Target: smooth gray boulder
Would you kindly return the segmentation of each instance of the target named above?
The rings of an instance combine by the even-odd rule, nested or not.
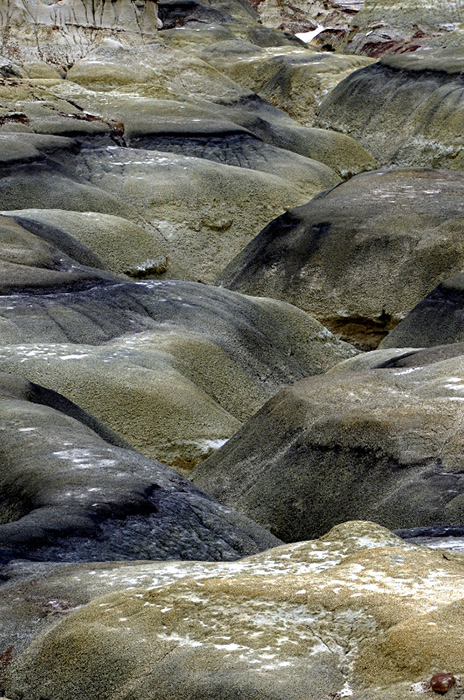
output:
[[[463,268],[464,252],[462,236],[464,177],[462,173],[419,169],[398,169],[363,173],[317,196],[306,205],[289,211],[269,224],[219,275],[217,283],[246,294],[269,296],[285,300],[309,312],[334,332],[364,349],[374,349],[383,337],[440,281]],[[422,341],[407,340],[408,345],[423,345]]]

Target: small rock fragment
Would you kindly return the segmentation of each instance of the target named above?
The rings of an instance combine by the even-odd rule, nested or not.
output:
[[[430,686],[433,691],[438,693],[443,694],[447,693],[450,688],[455,684],[456,680],[452,674],[440,672],[433,675],[430,681]]]

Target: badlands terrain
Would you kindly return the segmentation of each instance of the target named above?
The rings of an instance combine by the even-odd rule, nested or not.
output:
[[[161,0],[0,0],[0,692],[1,700],[399,700],[464,697],[464,6],[461,0]]]

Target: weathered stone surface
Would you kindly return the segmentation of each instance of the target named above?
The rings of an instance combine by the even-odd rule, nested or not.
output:
[[[0,557],[4,560],[32,557],[37,560],[79,561],[142,558],[231,559],[272,546],[273,540],[267,532],[233,512],[225,510],[195,488],[183,477],[159,462],[154,462],[131,450],[120,447],[124,442],[78,408],[58,395],[17,377],[2,374],[0,402],[2,438],[1,449]]]
[[[462,432],[459,427],[463,418],[462,396],[464,363],[462,355],[424,366],[331,373],[301,381],[277,394],[231,438],[228,443],[193,472],[193,481],[221,502],[235,508],[267,527],[284,541],[303,539],[320,534],[336,523],[355,518],[372,519],[392,529],[439,525],[462,525],[464,521],[463,500],[464,485]]]
[[[460,653],[463,564],[462,555],[411,547],[373,523],[348,523],[333,530],[320,540],[277,548],[233,565],[209,565],[203,576],[184,566],[184,579],[170,584],[177,573],[161,574],[165,564],[155,565],[160,573],[152,578],[151,588],[119,592],[100,598],[69,614],[63,621],[41,636],[8,665],[5,690],[13,700],[26,696],[32,700],[47,696],[62,700],[72,697],[129,700],[146,697],[154,700],[251,698],[301,700],[319,700],[323,697],[352,697],[356,700],[405,700],[421,692],[437,668],[446,669],[458,678],[456,689],[461,691],[462,657]],[[146,586],[147,574],[136,568],[134,579]],[[90,576],[84,575],[83,591]]]
[[[50,293],[5,295],[0,298],[0,313],[3,343],[0,352],[0,366],[5,371],[22,374],[31,380],[59,391],[118,431],[143,453],[182,468],[189,468],[228,438],[279,388],[310,374],[322,372],[357,351],[339,341],[317,322],[296,308],[284,303],[267,299],[252,299],[227,291],[192,283],[168,281],[135,284],[116,278],[115,282],[95,284],[77,291],[55,289]]]
[[[153,3],[112,5],[116,19],[108,17],[104,4],[80,5],[72,22],[61,20],[67,6],[43,5],[16,33],[23,53],[8,50],[11,32],[5,34],[2,69],[5,76],[0,87],[0,130],[10,168],[2,174],[1,191],[4,210],[41,208],[115,215],[132,222],[159,240],[160,254],[134,261],[135,270],[151,259],[170,258],[165,274],[211,282],[224,263],[233,258],[270,219],[351,174],[375,166],[372,157],[352,140],[322,131],[307,131],[285,113],[227,76],[228,52],[221,72],[212,65],[215,54],[220,56],[225,37],[239,49],[235,63],[241,64],[244,46],[259,52],[298,51],[310,57],[316,55],[294,37],[261,26],[247,3],[200,4],[165,2],[162,11],[167,33],[149,37],[142,26],[134,33],[125,11],[144,12]],[[316,84],[330,75],[331,85],[366,60],[355,57],[327,57],[330,67],[316,68]],[[61,59],[48,55],[44,45],[55,31],[70,55]],[[28,9],[12,1],[10,14],[3,19],[13,27],[17,12]],[[50,29],[42,15],[58,12],[57,29]],[[28,167],[16,168],[21,157]],[[127,24],[127,31],[120,28],[119,20]],[[51,134],[64,140],[51,142]],[[203,51],[212,61],[202,60]]]
[[[79,212],[56,209],[24,209],[5,212],[6,216],[10,217],[30,231],[39,235],[45,232],[59,236],[62,247],[64,237],[71,237],[73,244],[70,253],[77,260],[75,249],[80,245],[95,254],[88,263],[135,278],[154,278],[189,279],[189,273],[180,266],[173,257],[167,243],[158,230],[152,227],[138,225],[125,218],[94,212]]]
[[[388,57],[351,75],[343,81],[325,98],[320,107],[317,125],[342,131],[356,139],[371,152],[380,164],[409,165],[457,170],[463,169],[462,110],[461,106],[463,91],[462,73],[464,65],[462,35],[460,47],[450,44],[449,49],[427,48],[412,53]]]
[[[413,346],[423,346],[428,347],[440,344],[455,343],[459,344],[464,341],[463,307],[464,303],[464,273],[458,273],[440,284],[418,303],[400,324],[388,335],[382,340],[382,348]]]
[[[464,342],[446,345],[434,346],[427,348],[411,348],[399,347],[385,348],[361,354],[355,357],[343,361],[331,368],[328,372],[352,371],[357,371],[369,369],[381,369],[414,368],[421,367],[452,358],[460,356],[464,354]]]
[[[371,63],[368,58],[318,52],[304,47],[284,47],[260,49],[255,46],[236,42],[224,41],[204,48],[199,55],[203,59],[244,87],[252,90],[275,106],[280,108],[301,124],[307,126],[313,125],[317,108],[323,97],[341,81],[356,70]]]
[[[220,164],[204,158],[196,158],[171,153],[114,147],[110,149],[89,149],[78,157],[78,166],[90,170],[90,182],[105,190],[115,198],[119,192],[124,200],[132,203],[139,215],[165,233],[179,262],[203,282],[212,282],[224,262],[233,258],[270,219],[289,204],[300,203],[322,189],[339,181],[338,176],[326,166],[293,154],[281,156],[287,166],[273,174],[247,168],[241,168]],[[268,169],[275,167],[268,161]]]
[[[157,32],[157,3],[151,0],[135,2],[131,0],[117,0],[108,4],[103,0],[78,3],[68,0],[45,2],[30,0],[5,0],[2,4],[0,15],[0,29],[2,40],[2,55],[21,63],[39,59],[48,63],[66,66],[73,63],[76,58],[85,55],[91,46],[99,43],[103,37],[117,36],[122,30],[126,36],[134,41],[139,41],[144,37],[155,37]]]
[[[419,0],[366,0],[358,13],[352,20],[348,31],[344,38],[344,50],[371,56],[379,56],[391,53],[414,51],[428,42],[432,38],[449,32],[457,27],[464,19],[461,0],[440,0],[440,2],[426,2]]]
[[[80,287],[104,282],[113,283],[119,278],[93,266],[101,264],[98,257],[92,254],[90,250],[79,244],[61,231],[45,229],[35,235],[11,217],[0,216],[0,295],[10,295],[19,291],[51,289],[61,286]]]
[[[371,523],[349,523],[334,530],[319,541],[274,549],[259,559],[254,557],[233,562],[178,561],[160,562],[147,561],[97,562],[78,564],[22,561],[17,559],[1,567],[0,606],[3,621],[0,630],[0,650],[14,644],[15,655],[41,633],[78,607],[104,594],[147,588],[160,588],[180,580],[187,579],[192,582],[206,577],[226,579],[241,574],[266,575],[271,569],[278,574],[284,574],[288,566],[294,568],[298,565],[301,573],[320,570],[338,563],[345,557],[363,548],[394,546],[407,548],[398,537]]]
[[[376,347],[382,337],[401,320],[410,309],[444,277],[462,268],[464,260],[462,230],[464,178],[461,173],[414,169],[368,172],[317,196],[306,205],[290,211],[269,224],[221,273],[219,282],[232,289],[249,294],[271,296],[288,301],[312,314],[333,331],[365,348]]]
[[[315,29],[319,26],[337,28],[345,31],[364,3],[364,0],[315,0],[310,3],[298,0],[250,0],[250,4],[258,11],[263,22],[268,26],[284,28],[294,32],[307,32]]]
[[[228,134],[215,134],[215,125],[207,122],[203,133],[194,127],[189,136],[184,132],[166,138],[166,133],[145,135],[143,144],[149,148],[133,148],[111,145],[81,147],[75,140],[64,139],[51,144],[52,153],[33,155],[43,138],[33,134],[4,134],[11,155],[0,180],[3,210],[14,210],[36,208],[59,209],[117,215],[152,230],[175,264],[173,271],[189,270],[186,275],[210,283],[225,262],[233,258],[268,221],[289,206],[301,203],[320,190],[337,183],[340,178],[330,167],[316,161],[264,143],[249,133],[229,123]],[[30,147],[26,152],[17,145],[23,136]],[[19,169],[17,161],[21,154],[25,165]]]

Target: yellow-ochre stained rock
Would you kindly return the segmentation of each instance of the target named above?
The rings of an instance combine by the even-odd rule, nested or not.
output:
[[[350,522],[336,527],[319,540],[286,545],[232,564],[157,563],[132,567],[132,589],[100,597],[74,612],[35,640],[8,665],[5,689],[14,700],[22,696],[37,700],[50,692],[56,700],[74,698],[175,700],[186,697],[228,700],[239,697],[294,700],[349,696],[357,700],[403,700],[416,696],[436,670],[445,668],[457,678],[456,690],[461,691],[462,658],[461,643],[464,557],[460,554],[411,546],[371,522]],[[82,577],[80,600],[93,577],[93,592],[110,588],[109,574],[115,590],[120,589],[130,570],[112,568],[70,569],[54,574],[62,581],[64,594],[72,593],[74,576]],[[53,591],[53,572],[39,584],[41,592]]]

